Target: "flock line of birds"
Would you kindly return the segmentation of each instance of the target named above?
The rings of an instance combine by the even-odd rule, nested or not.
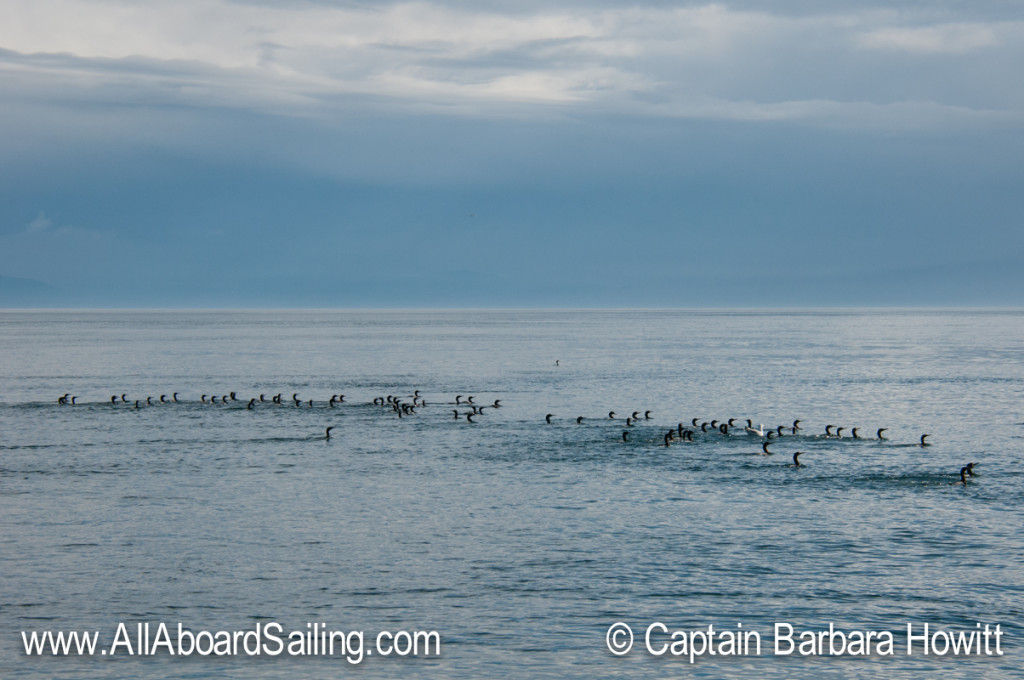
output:
[[[700,418],[694,417],[689,427],[680,422],[675,428],[669,429],[663,436],[664,447],[668,447],[677,441],[682,442],[694,442],[693,436],[698,429],[705,434],[709,433],[730,436],[734,430],[738,430],[737,418],[730,418],[725,421],[714,420],[701,422]],[[785,436],[787,431],[794,436],[801,430],[801,419],[794,420],[791,426],[781,425],[767,429],[762,423],[754,427],[751,419],[745,419],[746,425],[742,427],[745,434],[757,436],[762,439],[760,455],[774,455],[769,448],[773,439]],[[641,417],[640,411],[635,411],[624,420],[627,427],[632,427],[641,420],[650,420],[651,411],[645,411]],[[825,429],[824,437],[828,438],[843,439],[843,431],[849,428],[828,424]],[[861,427],[852,427],[850,431],[850,439],[867,439],[859,434]],[[793,467],[803,467],[798,458],[805,453],[796,450],[793,454]],[[927,433],[920,436],[918,446],[925,447],[931,445],[927,440],[931,435]],[[888,428],[877,428],[875,439],[882,441],[888,440],[883,434]],[[621,437],[624,442],[630,442],[630,430],[624,430]],[[545,422],[550,425],[555,415],[550,413],[545,416]],[[608,413],[608,420],[616,420],[616,412],[612,411]],[[974,463],[970,463],[965,469],[972,476]],[[576,418],[577,425],[586,420],[582,415]]]
[[[704,435],[730,436],[742,426],[742,433],[762,438],[760,455],[769,456],[775,453],[769,449],[774,439],[797,434],[802,430],[799,419],[793,421],[792,425],[781,425],[766,429],[763,424],[753,425],[752,419],[745,419],[745,425],[740,425],[738,418],[704,421],[695,416],[688,427],[680,422],[677,426],[666,431],[662,438],[665,448],[677,443],[692,443],[698,430]],[[201,394],[200,403],[213,405],[220,404],[225,405],[246,402],[246,409],[251,410],[262,404],[282,405],[291,404],[295,407],[314,408],[315,399],[303,400],[294,392],[289,400],[280,393],[269,397],[264,393],[246,400],[238,398],[236,391],[220,395]],[[374,397],[370,404],[388,409],[399,418],[415,415],[416,409],[428,406],[426,400],[421,395],[420,390],[414,390],[413,394],[404,396],[389,395]],[[446,403],[457,407],[452,409],[454,419],[474,423],[474,417],[483,416],[486,409],[501,409],[501,399],[496,399],[490,404],[476,404],[474,396],[455,395],[455,401]],[[110,405],[132,405],[135,409],[162,404],[179,403],[179,392],[173,392],[170,396],[163,394],[156,398],[148,396],[144,399],[130,400],[125,393],[110,396]],[[651,420],[652,410],[634,411],[624,419],[626,427],[634,427],[638,422]],[[824,438],[843,439],[847,427],[830,424],[825,427]],[[971,462],[960,468],[960,479],[955,485],[967,485],[969,477],[973,479],[975,463]],[[330,408],[346,403],[344,394],[332,394],[324,403]],[[66,393],[57,399],[58,405],[77,405],[77,396]],[[800,461],[803,451],[795,451],[792,455],[792,467],[804,467]],[[860,435],[861,427],[852,427],[848,438],[856,440],[868,439]],[[874,439],[882,441],[888,440],[883,434],[888,428],[877,428]],[[917,446],[926,447],[930,445],[927,439],[931,434],[921,434]],[[622,442],[630,442],[631,430],[622,430]],[[330,439],[334,425],[325,429],[322,439]],[[555,415],[549,412],[545,417],[545,424],[552,424]],[[616,421],[616,411],[608,411],[607,420]],[[582,424],[587,417],[576,416],[575,424]],[[472,410],[460,412],[459,407]]]

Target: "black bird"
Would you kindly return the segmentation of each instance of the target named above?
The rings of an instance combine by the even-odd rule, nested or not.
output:
[[[881,434],[889,428],[879,428],[877,431],[877,438],[880,440],[886,439]]]
[[[550,414],[550,413],[546,415],[545,420],[546,418],[546,423],[550,424],[551,423],[551,419],[553,416],[553,414]]]

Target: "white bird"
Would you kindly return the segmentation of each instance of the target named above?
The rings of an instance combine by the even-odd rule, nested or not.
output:
[[[756,435],[760,437],[764,437],[765,435],[763,424],[759,424],[757,429],[750,426],[744,428],[746,432]]]

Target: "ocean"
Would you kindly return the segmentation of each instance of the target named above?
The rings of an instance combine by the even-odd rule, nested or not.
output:
[[[903,678],[937,674],[1019,679],[1024,622],[1024,311],[860,310],[91,311],[6,310],[0,314],[0,676],[7,678],[393,678],[561,677]],[[26,640],[75,631],[97,633],[95,653],[28,653]],[[892,645],[833,654],[840,637],[847,646],[861,632],[890,633]],[[962,633],[980,644],[958,654],[937,648]],[[779,654],[776,626],[792,626],[793,650]],[[760,638],[760,651],[726,644],[751,632]],[[772,439],[746,431],[747,420],[783,434]],[[337,633],[335,655],[323,654],[321,632]],[[801,631],[822,643],[799,649]]]

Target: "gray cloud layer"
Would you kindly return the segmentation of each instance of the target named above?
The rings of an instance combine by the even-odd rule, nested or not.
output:
[[[807,120],[829,124],[881,126],[985,124],[1009,120],[1019,123],[1024,101],[1016,70],[1024,55],[1024,22],[1000,16],[992,4],[914,4],[898,8],[843,3],[817,4],[809,12],[801,2],[768,12],[757,4],[487,3],[309,3],[289,4],[190,1],[152,4],[39,0],[12,4],[12,20],[0,25],[0,74],[6,89],[26,98],[195,106],[222,106],[280,114],[330,116],[356,106],[491,116],[608,113],[623,115],[752,120]]]

